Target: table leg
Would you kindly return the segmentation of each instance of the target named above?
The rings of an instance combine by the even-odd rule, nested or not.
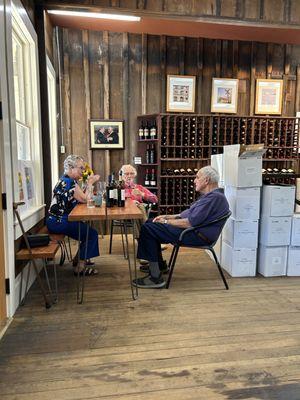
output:
[[[77,278],[77,304],[82,304],[83,302],[84,293],[85,275],[86,267],[85,269],[85,265],[81,275],[80,274],[79,270],[78,269]],[[90,221],[88,221],[87,224],[86,238],[85,249],[85,253],[84,258],[86,261],[87,257],[87,253],[88,239],[89,233]],[[79,224],[79,249],[78,247],[79,261],[80,259],[80,222]],[[80,275],[81,277],[81,295],[80,292]]]
[[[138,298],[138,288],[134,286],[133,287],[132,281],[133,277],[132,274],[130,257],[128,241],[127,221],[125,219],[124,221],[124,227],[125,237],[126,251],[128,256],[127,258],[129,271],[130,287],[131,287],[132,299],[135,300]],[[135,279],[137,275],[136,266],[135,247],[135,245],[133,249],[134,253],[134,257],[135,275]],[[133,241],[134,239],[134,226],[133,228]]]

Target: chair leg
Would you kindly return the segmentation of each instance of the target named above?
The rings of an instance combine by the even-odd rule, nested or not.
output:
[[[22,307],[25,303],[25,299],[26,300],[28,286],[29,280],[31,269],[32,260],[29,261],[29,262],[27,274],[26,279],[25,290],[24,294],[24,298],[22,300],[22,285],[23,275],[23,271],[22,269],[21,279],[21,283],[20,292],[21,290],[20,297],[20,304]]]
[[[113,253],[112,252],[112,244],[113,232],[114,222],[112,219],[111,223],[110,234],[110,239],[109,250],[109,254]]]
[[[224,285],[227,291],[228,289],[229,291],[229,288],[226,280],[221,267],[219,263],[219,261],[213,249],[211,248],[212,249],[208,249],[212,254],[214,258],[216,264],[219,272],[223,281]]]
[[[169,263],[169,267],[170,269],[166,286],[166,290],[167,289],[169,288],[173,273],[177,257],[179,249],[180,246],[174,246],[173,249],[170,259]]]
[[[66,243],[65,239],[63,240],[66,254],[67,256],[68,261],[71,262],[73,258],[72,255],[71,245],[70,241],[70,237],[69,236],[67,237],[68,245]]]
[[[127,226],[125,226],[126,222],[125,220],[124,223],[122,221],[120,226],[121,234],[122,244],[123,250],[123,254],[125,259],[129,258],[128,257],[127,252],[126,254],[124,239],[124,234],[127,230]]]

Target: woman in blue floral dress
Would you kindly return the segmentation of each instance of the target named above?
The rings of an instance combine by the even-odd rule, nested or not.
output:
[[[76,155],[69,155],[64,162],[64,173],[60,178],[53,191],[53,196],[46,221],[47,229],[52,233],[64,234],[76,240],[79,240],[79,224],[80,226],[80,253],[79,255],[80,261],[75,273],[81,272],[85,269],[85,275],[95,275],[99,272],[93,268],[86,268],[83,260],[99,256],[98,235],[97,231],[90,227],[88,235],[87,254],[85,254],[86,248],[86,234],[88,225],[82,222],[72,222],[68,221],[68,215],[78,203],[86,203],[87,199],[87,195],[83,191],[78,184],[78,180],[80,179],[85,168],[83,158]],[[100,179],[100,175],[91,175],[88,179],[87,186],[91,186]]]

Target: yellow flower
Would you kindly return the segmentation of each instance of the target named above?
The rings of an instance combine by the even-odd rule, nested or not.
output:
[[[82,178],[83,182],[86,182],[89,176],[93,175],[94,173],[92,169],[87,162],[86,164],[85,162],[85,169],[82,174]]]

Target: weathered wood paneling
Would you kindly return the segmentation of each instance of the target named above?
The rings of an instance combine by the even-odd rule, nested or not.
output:
[[[300,62],[300,46],[295,46],[272,44],[176,37],[104,32],[89,32],[83,35],[81,31],[63,29],[63,63],[63,98],[64,133],[67,153],[74,152],[87,157],[89,144],[88,117],[120,119],[125,121],[125,150],[114,150],[106,153],[102,150],[92,150],[93,167],[104,177],[109,169],[117,171],[123,162],[132,162],[136,147],[137,116],[144,111],[148,113],[164,112],[166,108],[166,78],[168,74],[182,74],[195,75],[197,79],[195,112],[210,113],[212,77],[240,78],[239,91],[238,114],[253,115],[255,94],[255,79],[260,78],[284,78],[283,115],[292,116],[296,109],[296,84],[296,70]],[[146,98],[142,97],[142,92],[146,93]],[[85,45],[83,49],[83,37]]]

